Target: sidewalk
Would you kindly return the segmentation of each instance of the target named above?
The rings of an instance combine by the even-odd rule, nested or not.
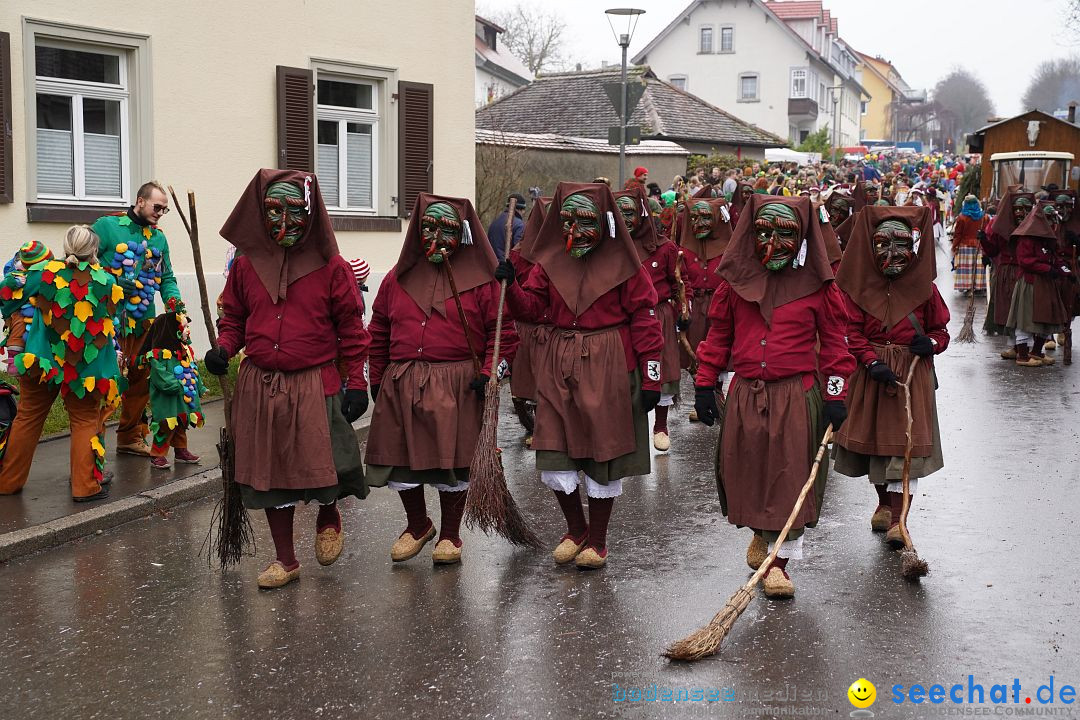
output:
[[[107,469],[115,474],[109,499],[90,503],[75,503],[71,500],[69,481],[69,436],[64,435],[39,442],[28,481],[21,494],[0,497],[0,562],[60,544],[218,492],[221,483],[216,444],[223,419],[223,402],[219,400],[205,403],[203,407],[206,418],[205,427],[189,432],[189,449],[203,459],[200,465],[175,464],[168,470],[152,470],[148,458],[115,453],[115,426],[106,430]],[[357,432],[362,442],[366,437],[370,418],[369,414],[361,419]]]

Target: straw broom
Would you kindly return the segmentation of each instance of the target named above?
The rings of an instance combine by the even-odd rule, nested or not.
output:
[[[730,630],[752,600],[755,588],[765,575],[800,512],[806,498],[813,487],[828,444],[833,437],[833,427],[829,424],[822,438],[808,478],[801,490],[794,506],[769,555],[750,579],[732,595],[724,606],[705,627],[701,628],[685,638],[672,644],[663,654],[667,659],[685,661],[697,661],[717,652]]]
[[[502,463],[502,455],[497,443],[498,416],[500,397],[498,382],[499,357],[507,283],[504,279],[500,284],[492,362],[492,372],[485,390],[484,407],[481,430],[470,468],[470,489],[466,500],[465,521],[468,528],[481,530],[486,534],[497,533],[515,545],[537,548],[543,546],[540,539],[521,513],[508,488]],[[511,199],[508,204],[505,231],[505,257],[509,257],[512,241],[512,225],[515,200]]]
[[[920,357],[914,356],[903,385],[905,393],[906,433],[906,443],[902,475],[903,502],[899,526],[904,543],[901,555],[902,577],[913,582],[929,574],[929,565],[919,557],[907,528],[907,519],[910,508],[910,472],[913,443],[912,431],[913,421],[910,385]]]
[[[955,342],[963,344],[971,344],[977,342],[977,338],[974,332],[973,327],[975,312],[975,295],[973,291],[967,307],[963,324],[961,329],[956,337]]]
[[[232,392],[229,378],[227,373],[220,380],[224,401],[224,422],[217,447],[222,477],[222,495],[215,507],[205,543],[211,543],[213,555],[208,555],[208,562],[215,554],[222,572],[239,563],[243,556],[255,554],[255,534],[242,500],[239,486],[234,479],[234,458],[231,440],[231,414]],[[214,323],[210,308],[198,234],[197,216],[194,191],[188,191],[188,202],[190,221],[185,216],[173,188],[168,186],[169,192],[190,239],[206,330],[212,347],[218,347]]]

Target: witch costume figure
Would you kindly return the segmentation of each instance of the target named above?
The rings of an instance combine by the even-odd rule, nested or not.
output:
[[[567,531],[553,553],[556,564],[574,562],[580,568],[604,567],[608,556],[607,529],[615,498],[623,493],[623,478],[651,472],[647,416],[661,398],[663,336],[655,311],[658,299],[610,191],[605,185],[560,183],[535,245],[525,257],[536,265],[527,278],[518,278],[512,263],[501,263],[495,277],[509,281],[507,298],[515,317],[536,322],[546,315],[552,327],[548,341],[537,348],[534,361],[537,395],[536,425],[533,445],[542,482],[554,492],[567,523]],[[578,487],[584,483],[590,516],[587,524]]]
[[[979,236],[984,257],[989,258],[991,262],[990,291],[984,328],[987,334],[1005,334],[1013,293],[1020,270],[1017,263],[1015,242],[1012,238],[1013,231],[1020,226],[1035,205],[1034,194],[1014,185],[1007,190],[988,229]],[[1002,359],[1016,360],[1017,354],[1015,345],[1001,352]]]
[[[711,305],[709,334],[699,347],[695,405],[700,420],[708,425],[721,421],[716,463],[717,485],[722,510],[730,524],[754,530],[746,560],[751,568],[759,569],[782,529],[811,470],[815,454],[828,424],[836,430],[844,423],[847,381],[856,366],[844,338],[846,319],[840,311],[818,221],[813,217],[810,199],[754,195],[747,204],[718,272],[722,278]],[[805,528],[816,526],[824,498],[828,462],[821,463],[812,494],[807,497],[786,540],[764,576],[764,591],[770,597],[792,597],[796,589],[786,570],[789,559],[801,559]],[[735,373],[726,402],[720,407],[717,391],[731,361]],[[819,372],[825,379],[824,391],[818,382]]]
[[[492,368],[499,287],[492,279],[497,260],[471,203],[467,199],[420,194],[397,263],[383,280],[374,303],[371,326],[370,379],[375,402],[366,455],[369,485],[397,490],[408,524],[391,547],[391,559],[396,563],[415,557],[437,532],[426,510],[425,485],[438,490],[441,513],[439,536],[431,558],[435,564],[458,564],[463,554],[460,527],[469,488],[469,472],[482,424],[484,390],[493,371],[501,378],[515,354],[518,340],[511,321],[503,324],[500,368]]]
[[[909,473],[911,496],[917,492],[918,480],[942,469],[943,461],[936,403],[936,381],[932,358],[946,350],[950,339],[947,324],[951,316],[935,285],[936,268],[932,216],[928,207],[868,207],[861,212],[835,282],[843,292],[849,321],[847,335],[850,350],[858,362],[847,393],[848,418],[836,437],[835,470],[849,477],[869,476],[879,499],[870,521],[873,532],[886,532],[886,541],[896,549],[905,545],[899,527],[903,499],[902,476],[907,438],[907,417],[904,391],[898,388],[916,357],[921,358],[910,383],[912,414],[912,460]]]
[[[664,342],[661,360],[661,399],[654,411],[653,447],[662,452],[670,450],[670,438],[667,422],[669,409],[679,396],[680,366],[679,340],[676,332],[685,330],[690,326],[678,317],[673,300],[676,284],[676,268],[680,260],[678,247],[667,238],[658,236],[649,216],[645,197],[639,189],[614,193],[622,220],[636,246],[642,266],[652,281],[658,300],[655,311],[662,330]]]
[[[300,565],[294,553],[293,525],[296,504],[317,502],[315,556],[321,565],[331,565],[343,551],[344,535],[337,500],[351,495],[362,499],[368,494],[357,438],[351,425],[368,407],[364,366],[370,338],[363,325],[356,283],[350,266],[340,255],[315,175],[296,171],[262,169],[253,178],[219,233],[239,250],[223,292],[224,314],[219,321],[219,345],[204,356],[208,371],[219,376],[228,372],[230,357],[245,349],[234,391],[231,422],[236,478],[246,508],[265,510],[277,557],[258,577],[259,588],[278,588],[299,578]],[[339,359],[348,375],[344,390],[335,359]]]

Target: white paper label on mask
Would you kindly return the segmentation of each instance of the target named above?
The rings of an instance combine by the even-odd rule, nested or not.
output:
[[[730,222],[731,218],[727,205],[723,205],[725,206],[721,206],[721,213],[725,222]]]
[[[648,205],[643,199],[642,204],[642,217],[649,217],[649,212]]]
[[[612,211],[606,211],[607,222],[608,221],[609,235],[612,239],[616,237],[616,229],[614,216]]]
[[[826,391],[828,396],[833,397],[837,397],[843,392],[845,385],[845,381],[843,377],[839,376],[831,376],[828,378]]]
[[[793,265],[796,269],[801,266],[805,266],[808,250],[807,240],[803,238],[799,251],[794,261]]]
[[[646,372],[648,379],[654,382],[659,382],[661,377],[660,370],[660,361],[647,361],[646,366]]]
[[[465,220],[463,224],[463,235],[462,244],[468,246],[473,245],[473,236],[471,230],[471,226],[468,220]]]
[[[826,208],[823,204],[819,209],[820,219],[822,223],[826,223],[830,222],[830,217]]]
[[[921,231],[917,228],[912,229],[913,251],[917,256],[921,242]]]

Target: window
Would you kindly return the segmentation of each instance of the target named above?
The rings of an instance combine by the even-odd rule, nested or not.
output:
[[[699,53],[713,53],[713,28],[710,26],[705,26],[700,28],[700,38]]]
[[[819,83],[818,96],[818,102],[819,108],[824,109],[826,108],[826,87],[824,82]]]
[[[789,97],[794,98],[807,98],[807,81],[808,71],[804,68],[791,68],[791,88]]]
[[[130,183],[130,169],[127,161],[130,139],[128,105],[130,97],[126,59],[124,51],[43,40],[34,45],[36,195],[41,200],[124,202]]]
[[[669,83],[680,90],[687,91],[688,78],[684,75],[675,75],[669,77]]]
[[[316,171],[320,179],[321,190],[328,208],[339,211],[376,212],[378,197],[378,161],[379,133],[378,88],[376,83],[349,78],[319,75],[317,82]]]
[[[734,26],[722,26],[720,33],[720,53],[730,53],[734,52]]]
[[[860,114],[865,116],[868,111],[868,101],[860,101]]]
[[[758,73],[744,73],[739,76],[739,102],[758,101]]]

